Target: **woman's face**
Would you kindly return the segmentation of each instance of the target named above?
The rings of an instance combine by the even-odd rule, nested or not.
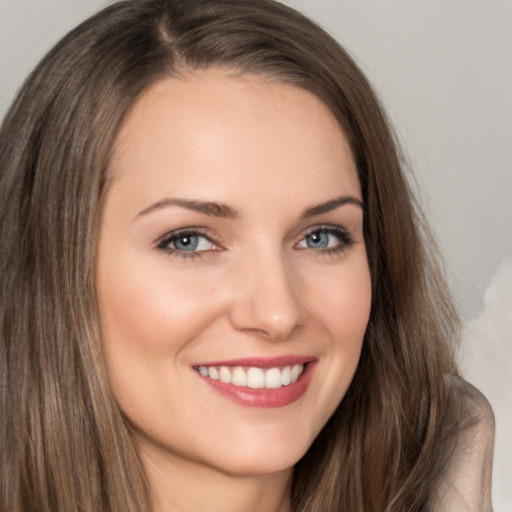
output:
[[[363,217],[360,187],[348,142],[328,109],[310,92],[256,76],[231,76],[221,70],[208,70],[155,83],[135,104],[124,123],[115,146],[111,169],[114,179],[105,201],[99,242],[98,285],[107,364],[118,403],[132,425],[143,454],[178,467],[208,468],[238,475],[266,474],[291,468],[309,447],[345,394],[357,366],[371,303],[370,280],[362,229]]]

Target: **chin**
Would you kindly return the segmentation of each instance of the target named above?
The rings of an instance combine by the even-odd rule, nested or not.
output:
[[[258,453],[256,457],[251,454],[244,454],[236,459],[231,461],[224,461],[221,467],[215,466],[224,474],[235,477],[251,477],[269,475],[290,472],[303,455],[303,453],[291,455],[289,454],[277,457],[273,454],[267,453]]]
[[[219,462],[217,467],[223,472],[230,475],[244,477],[271,474],[290,471],[294,466],[304,455],[312,444],[313,439],[304,439],[304,435],[298,436],[292,432],[282,431],[278,435],[270,437],[264,434],[248,436],[240,443],[233,442],[226,453],[218,453],[212,454]]]

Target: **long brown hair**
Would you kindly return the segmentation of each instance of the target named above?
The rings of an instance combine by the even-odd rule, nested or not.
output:
[[[108,187],[110,154],[121,122],[138,96],[156,80],[188,70],[220,66],[242,73],[257,73],[312,91],[332,110],[349,140],[358,169],[365,207],[364,229],[373,288],[372,309],[358,369],[345,398],[306,455],[295,467],[292,495],[294,512],[359,511],[426,511],[428,497],[442,469],[449,440],[458,427],[459,416],[451,395],[450,375],[458,375],[451,347],[457,319],[448,297],[434,244],[413,202],[400,153],[378,99],[352,59],[329,35],[301,14],[272,0],[133,0],[113,4],[80,25],[55,46],[31,74],[8,113],[0,133],[0,333],[0,508],[11,511],[66,512],[73,510],[113,512],[151,510],[150,490],[135,446],[111,391],[102,355],[101,334],[95,287],[96,247],[103,198]]]

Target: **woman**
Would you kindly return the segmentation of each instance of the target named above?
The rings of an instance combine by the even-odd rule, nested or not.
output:
[[[430,239],[415,206],[401,167],[401,158],[381,108],[367,81],[344,50],[312,22],[287,7],[269,0],[229,0],[197,1],[141,0],[115,3],[73,30],[46,56],[27,81],[6,118],[0,135],[2,268],[1,444],[2,509],[19,511],[146,510],[351,511],[490,510],[490,467],[492,455],[492,414],[484,398],[460,380],[451,347],[457,323]]]

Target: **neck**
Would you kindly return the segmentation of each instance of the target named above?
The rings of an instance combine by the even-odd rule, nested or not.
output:
[[[212,468],[189,461],[182,461],[178,464],[147,453],[142,453],[144,460],[156,512],[188,512],[206,509],[210,512],[291,512],[290,502],[292,473],[290,469],[271,474],[243,476],[227,474]]]

